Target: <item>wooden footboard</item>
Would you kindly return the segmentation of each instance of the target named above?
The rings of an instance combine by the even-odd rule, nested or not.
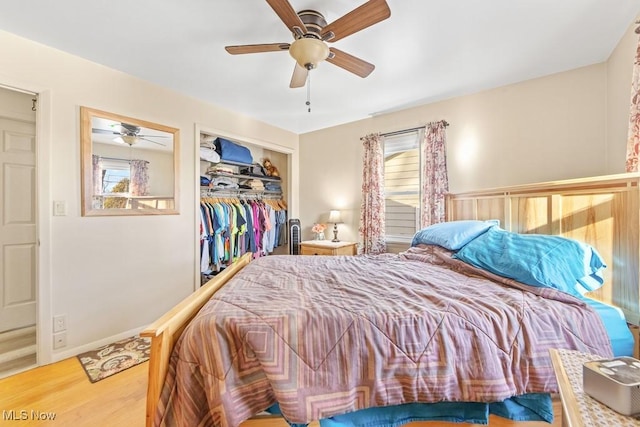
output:
[[[155,322],[139,334],[142,336],[151,338],[151,350],[149,366],[146,413],[146,426],[151,427],[162,387],[168,369],[170,356],[174,346],[185,327],[211,297],[220,288],[239,271],[251,261],[252,253],[247,253],[238,260],[192,294],[186,298]]]

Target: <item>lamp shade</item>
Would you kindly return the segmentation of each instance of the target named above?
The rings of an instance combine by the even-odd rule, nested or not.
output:
[[[292,43],[289,49],[290,54],[300,66],[308,70],[311,69],[316,68],[317,64],[327,58],[329,54],[329,49],[323,41],[313,38],[301,38]]]
[[[336,210],[331,210],[329,216],[328,222],[331,223],[342,223],[341,215],[340,211]]]

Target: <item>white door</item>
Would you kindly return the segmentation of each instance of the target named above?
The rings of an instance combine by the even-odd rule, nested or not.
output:
[[[0,332],[36,324],[36,259],[37,249],[36,226],[36,152],[35,123],[0,117]]]

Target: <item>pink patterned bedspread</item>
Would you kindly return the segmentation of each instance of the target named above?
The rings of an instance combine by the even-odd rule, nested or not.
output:
[[[492,402],[530,392],[557,392],[557,386],[548,352],[550,348],[567,348],[609,357],[612,353],[606,332],[596,312],[577,299],[554,290],[529,287],[485,273],[450,257],[449,253],[436,247],[414,248],[401,255],[342,257],[314,256],[268,256],[251,262],[208,302],[183,333],[174,350],[154,424],[166,426],[235,426],[277,402],[287,420],[298,424],[364,408],[415,402],[462,401]]]

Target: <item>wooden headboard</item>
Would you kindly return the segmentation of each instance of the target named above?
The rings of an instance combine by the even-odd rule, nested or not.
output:
[[[634,173],[522,185],[448,195],[446,203],[447,220],[476,219],[480,220],[499,219],[502,228],[514,232],[559,235],[585,242],[595,247],[609,266],[605,271],[605,285],[600,289],[588,295],[593,298],[617,306],[623,310],[628,322],[638,325],[640,321],[639,243],[640,211],[640,174]]]

